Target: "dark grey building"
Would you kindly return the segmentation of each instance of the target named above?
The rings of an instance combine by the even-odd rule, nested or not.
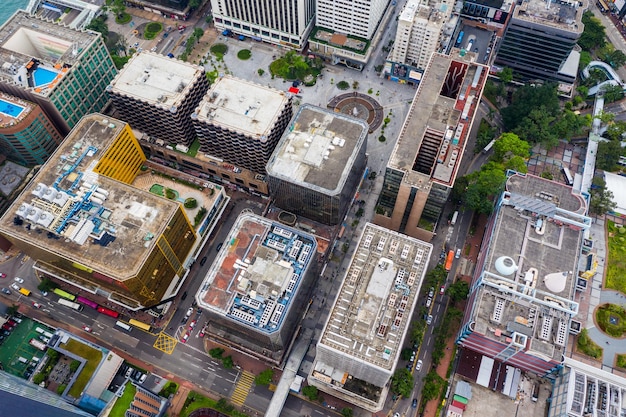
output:
[[[573,49],[583,31],[582,14],[587,7],[587,1],[575,2],[548,2],[541,0],[527,0],[516,6],[497,53],[495,62],[496,66],[512,68],[516,77],[525,80],[551,81],[570,85],[574,83],[578,71],[579,53]]]
[[[93,417],[93,415],[82,410],[67,402],[61,397],[45,388],[39,386],[20,378],[0,370],[0,415],[5,416],[36,417],[46,416],[47,417]]]
[[[340,223],[345,216],[366,167],[366,141],[369,127],[365,121],[311,105],[303,105],[296,114],[267,165],[267,169],[270,194],[276,206],[290,212],[324,224],[335,225]]]

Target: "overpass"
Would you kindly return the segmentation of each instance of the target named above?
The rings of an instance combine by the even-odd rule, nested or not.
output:
[[[57,10],[62,14],[64,9],[69,8],[80,11],[79,15],[70,22],[69,27],[75,29],[83,29],[100,13],[101,6],[93,4],[80,0],[30,0],[25,10],[31,14],[35,14],[39,8],[46,8],[52,10]]]

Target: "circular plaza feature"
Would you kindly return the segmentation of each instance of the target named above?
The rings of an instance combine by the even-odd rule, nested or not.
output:
[[[382,123],[384,118],[383,107],[374,99],[368,95],[354,92],[338,95],[331,99],[327,106],[329,109],[364,120],[369,124],[369,133],[373,133]]]

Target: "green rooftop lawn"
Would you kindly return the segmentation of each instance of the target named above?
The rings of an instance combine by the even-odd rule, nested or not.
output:
[[[611,221],[607,221],[607,237],[609,253],[608,254],[608,261],[606,267],[606,281],[604,287],[609,289],[613,289],[622,293],[626,294],[626,228],[620,228],[616,227],[615,223]]]
[[[109,414],[109,417],[124,417],[126,412],[129,408],[132,401],[136,393],[136,387],[130,383],[127,383],[123,393],[122,397],[118,398],[115,403]]]
[[[81,372],[77,377],[68,394],[75,398],[79,398],[79,397],[92,377],[94,372],[102,359],[102,353],[101,351],[82,343],[75,339],[71,339],[64,345],[60,345],[60,347],[86,360],[87,361]]]

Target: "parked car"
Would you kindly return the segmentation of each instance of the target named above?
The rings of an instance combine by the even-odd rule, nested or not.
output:
[[[11,295],[11,291],[10,290],[6,288],[2,288],[1,290],[4,294],[9,295]]]
[[[223,245],[223,243],[219,243],[216,247],[216,251],[219,252]]]
[[[190,334],[189,333],[185,333],[181,340],[182,343],[186,343],[188,339]]]
[[[5,273],[1,273],[0,271],[0,278],[6,278],[6,274]]]
[[[428,297],[431,298],[434,296],[434,289],[435,288],[431,287],[428,294]]]
[[[200,264],[202,266],[204,266],[207,260],[207,257],[205,256],[201,259]]]
[[[12,288],[17,291],[19,291],[21,287],[18,284],[14,283],[11,285],[11,289]]]
[[[198,321],[194,320],[190,323],[189,327],[189,331],[192,331],[195,326],[197,322]]]
[[[191,306],[187,311],[185,317],[188,318],[193,314],[194,309]]]
[[[19,277],[15,277],[14,280],[15,281],[21,284],[25,283],[24,282],[24,280],[23,279]]]
[[[432,298],[430,297],[429,296],[426,302],[426,307],[430,307],[430,306],[432,302]]]

